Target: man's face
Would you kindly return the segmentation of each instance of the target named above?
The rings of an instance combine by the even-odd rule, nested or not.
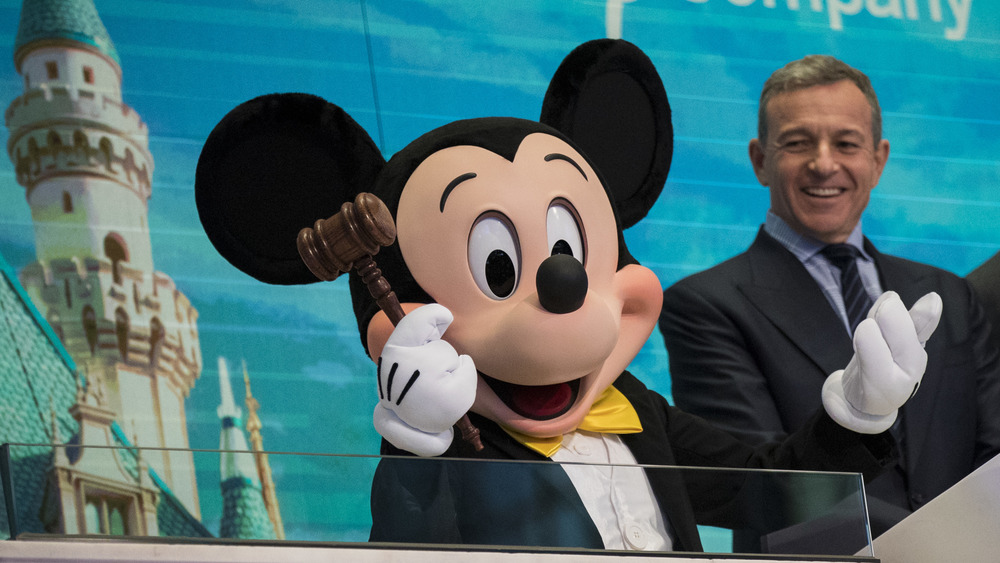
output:
[[[878,182],[889,153],[889,142],[883,139],[876,144],[873,139],[871,108],[861,90],[852,81],[844,80],[833,84],[816,86],[775,95],[767,104],[767,140],[753,139],[749,146],[750,157],[759,182],[770,188],[772,210],[796,231],[828,243],[844,242],[858,222],[869,200],[870,192]]]

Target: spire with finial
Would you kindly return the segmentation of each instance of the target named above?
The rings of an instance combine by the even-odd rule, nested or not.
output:
[[[276,539],[285,539],[278,499],[267,454],[263,447],[263,441],[261,433],[262,424],[257,414],[260,404],[252,395],[248,372],[245,359],[242,363],[245,390],[246,394],[245,401],[248,413],[246,427],[250,437],[251,447],[253,451],[261,484],[264,501],[270,519],[274,528]]]
[[[51,444],[56,445],[61,444],[61,436],[59,430],[59,423],[54,403],[54,399],[50,398],[50,412]]]
[[[220,356],[218,361],[221,401],[217,411],[222,426],[220,440],[221,458],[220,462],[223,511],[220,523],[220,537],[244,539],[275,539],[275,531],[265,504],[254,456],[250,451],[242,429],[242,410],[235,404],[226,360]]]
[[[241,453],[249,450],[247,442],[241,428],[242,424],[242,409],[235,403],[227,364],[225,358],[219,356],[218,363],[221,401],[216,411],[221,423],[220,448],[223,452],[220,466],[223,482],[230,478],[239,477],[250,480],[254,485],[259,486],[256,469],[250,456]]]
[[[64,446],[59,428],[59,422],[57,413],[54,402],[54,399],[50,398],[50,412],[51,434],[50,440],[53,447],[53,465],[56,467],[67,467],[70,465],[66,450]]]

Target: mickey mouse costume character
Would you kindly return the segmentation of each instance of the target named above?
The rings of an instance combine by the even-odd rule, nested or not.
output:
[[[672,130],[666,93],[652,63],[636,46],[621,40],[595,40],[579,46],[562,62],[546,93],[540,121],[494,117],[456,121],[425,134],[385,161],[367,134],[338,107],[306,94],[274,94],[235,107],[213,130],[200,157],[195,185],[199,214],[211,240],[231,263],[264,282],[290,284],[317,281],[296,253],[296,231],[334,212],[357,193],[369,191],[382,200],[395,219],[396,241],[378,254],[378,264],[407,313],[396,326],[377,304],[358,275],[351,275],[351,291],[363,345],[379,367],[374,425],[384,438],[382,453],[445,457],[450,461],[397,457],[382,460],[372,487],[372,540],[701,551],[696,523],[729,525],[741,484],[722,471],[684,480],[677,472],[639,471],[595,487],[605,476],[556,465],[539,480],[535,464],[474,463],[466,459],[576,461],[574,452],[596,448],[610,464],[805,469],[859,472],[871,478],[896,457],[895,443],[888,432],[898,409],[917,389],[927,359],[922,346],[936,326],[941,300],[931,293],[908,312],[894,293],[880,297],[855,337],[856,356],[845,369],[831,374],[823,393],[824,406],[807,425],[781,443],[755,448],[674,407],[625,370],[656,326],[663,293],[658,279],[628,253],[622,231],[643,218],[663,188],[672,155]],[[456,437],[452,426],[467,412],[481,433],[482,451]]]

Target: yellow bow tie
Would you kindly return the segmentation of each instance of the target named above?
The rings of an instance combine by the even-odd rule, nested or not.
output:
[[[627,434],[642,432],[642,427],[635,409],[624,395],[612,386],[609,386],[596,400],[587,414],[576,429],[604,433]],[[503,426],[504,431],[516,440],[527,447],[547,457],[551,457],[561,446],[563,435],[542,438],[526,435]]]

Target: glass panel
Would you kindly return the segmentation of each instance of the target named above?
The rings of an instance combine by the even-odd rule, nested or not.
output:
[[[241,451],[190,450],[201,487],[196,507],[174,495],[166,478],[155,471],[152,462],[172,450],[68,447],[53,459],[63,459],[62,473],[75,488],[98,484],[120,501],[107,505],[111,534],[131,533],[121,506],[131,506],[141,520],[138,534],[165,537],[251,539],[392,544],[399,545],[501,545],[519,548],[627,549],[825,555],[871,554],[862,482],[858,474],[607,465],[566,464],[539,462],[303,454],[272,452],[254,457],[282,470],[261,472],[252,463],[223,478],[219,462]],[[56,495],[54,490],[31,491],[15,486],[19,530],[36,534],[69,533],[93,529],[89,513],[71,505],[76,495]],[[50,475],[18,474],[39,466],[16,464],[19,455],[36,452],[43,446],[11,444],[14,483],[51,483]],[[72,529],[74,514],[85,512],[89,520]],[[40,498],[45,509],[28,505]],[[155,498],[156,507],[141,505]]]

